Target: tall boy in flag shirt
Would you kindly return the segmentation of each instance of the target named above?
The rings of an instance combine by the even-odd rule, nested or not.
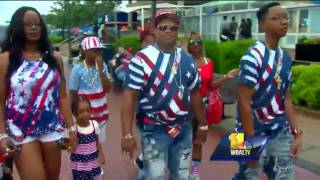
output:
[[[276,1],[265,5],[258,10],[257,15],[260,28],[265,32],[265,42],[256,42],[241,59],[240,68],[239,101],[239,115],[237,125],[237,130],[242,131],[247,135],[266,135],[270,136],[267,146],[258,161],[240,162],[240,166],[239,171],[233,179],[258,179],[263,168],[269,179],[293,179],[293,157],[296,156],[301,144],[302,136],[302,132],[298,127],[295,117],[289,88],[291,83],[291,67],[292,63],[291,59],[287,53],[279,47],[279,40],[286,35],[288,28],[288,14]]]
[[[189,170],[192,139],[192,116],[195,115],[197,130],[194,137],[196,143],[205,143],[208,127],[204,115],[204,108],[199,90],[199,78],[196,66],[191,56],[187,54],[179,48],[175,47],[177,38],[179,21],[178,17],[169,10],[163,9],[156,12],[154,33],[156,38],[156,43],[147,47],[141,51],[130,61],[129,68],[124,81],[123,103],[121,115],[123,139],[121,143],[123,153],[132,157],[136,146],[136,142],[132,133],[135,109],[137,109],[137,122],[141,132],[141,136],[144,168],[146,179],[164,179],[165,175],[165,169],[168,168],[170,173],[170,179],[175,180],[189,179]]]

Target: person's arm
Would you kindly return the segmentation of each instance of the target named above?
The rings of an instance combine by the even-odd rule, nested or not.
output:
[[[125,89],[123,93],[123,101],[124,99],[121,109],[121,115],[122,129],[122,133],[123,137],[124,137],[129,134],[132,134],[133,132],[133,122],[135,118],[135,115],[136,103],[138,99],[139,91],[129,89]]]
[[[109,92],[111,88],[111,83],[109,78],[107,74],[108,74],[108,70],[104,65],[103,59],[102,56],[97,56],[96,60],[98,65],[98,71],[100,78],[101,82],[104,92]]]
[[[233,69],[231,70],[227,73],[228,74],[223,75],[223,77],[217,80],[212,80],[209,85],[209,89],[213,90],[219,88],[227,81],[237,76],[238,76],[239,72],[239,70],[237,69]]]
[[[8,136],[5,131],[5,109],[7,90],[7,86],[8,84],[4,82],[6,82],[8,82],[6,78],[7,70],[9,63],[9,53],[5,52],[0,54],[0,82],[3,82],[2,86],[1,84],[0,87],[0,150],[4,155],[5,156],[11,156],[14,151],[15,151],[15,147],[13,143]]]
[[[69,131],[70,139],[72,151],[76,148],[76,141],[75,124],[73,120],[73,119],[70,107],[70,102],[67,91],[66,86],[66,80],[64,74],[64,69],[62,60],[61,56],[60,56],[56,54],[54,56],[57,61],[57,63],[61,72],[60,95],[60,103],[61,111],[63,115],[66,125]]]
[[[96,142],[98,153],[98,161],[100,165],[104,165],[106,161],[105,159],[105,155],[101,144],[99,138],[100,130],[99,125],[97,121],[90,121],[92,122],[95,129],[96,137],[96,139],[97,137]]]
[[[197,129],[196,131],[194,143],[197,144],[201,144],[205,142],[207,137],[207,133],[208,127],[207,122],[205,116],[205,109],[199,89],[197,89],[191,91],[191,96],[190,98],[193,114],[194,112],[195,118],[192,119],[195,120],[195,124]]]
[[[250,53],[245,55],[241,58],[240,63],[239,80],[238,89],[239,111],[240,120],[242,123],[243,130],[246,135],[254,135],[255,131],[254,129],[253,116],[253,111],[252,107],[251,107],[253,94],[255,93],[255,88],[254,88],[258,82],[259,74],[258,72],[259,68],[258,61],[255,57],[250,55],[250,54],[252,50],[247,53]]]
[[[144,76],[144,70],[141,58],[134,57],[130,62],[128,66],[128,70],[126,73],[126,77],[123,84],[124,88],[123,95],[123,100],[121,110],[122,139],[121,142],[121,150],[123,154],[128,155],[132,158],[134,152],[136,148],[136,141],[133,135],[133,124],[135,117],[136,104],[138,100],[139,95],[144,86],[145,81]]]
[[[5,107],[7,90],[8,86],[7,88],[6,83],[3,83],[0,87],[0,134],[6,133],[5,132],[5,117],[4,119],[5,111]],[[4,53],[0,54],[0,82],[7,82],[6,78],[5,80],[5,75],[7,74],[7,70],[9,62],[9,54],[7,53]]]
[[[286,92],[285,105],[285,112],[288,118],[291,130],[292,129],[297,129],[299,128],[296,119],[293,106],[292,101],[292,99],[290,91],[289,90]]]
[[[287,90],[286,94],[285,105],[285,112],[288,118],[289,123],[291,131],[294,136],[294,140],[292,144],[291,151],[292,156],[297,156],[298,152],[301,147],[302,141],[302,131],[299,127],[298,123],[295,116],[292,100],[290,90]]]
[[[247,135],[254,135],[254,130],[253,123],[252,112],[251,103],[252,97],[255,91],[254,88],[244,85],[240,84],[238,87],[238,91],[239,95],[238,99],[239,101],[239,109],[240,119],[242,123],[244,133]]]

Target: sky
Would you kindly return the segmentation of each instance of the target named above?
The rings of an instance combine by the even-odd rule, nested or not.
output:
[[[23,6],[30,6],[36,8],[40,13],[41,14],[48,14],[52,8],[50,7],[54,5],[53,2],[55,1],[5,1],[1,0],[0,3],[0,25],[6,25],[8,24],[7,21],[10,21],[11,17],[15,11],[19,8]],[[121,5],[121,6],[125,6],[127,3],[127,1],[123,1]]]

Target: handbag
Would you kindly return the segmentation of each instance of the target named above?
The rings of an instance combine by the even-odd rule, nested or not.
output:
[[[208,106],[206,115],[207,117],[207,121],[209,125],[214,124],[219,124],[221,121],[223,113],[223,102],[219,89],[214,89],[216,90],[209,91],[208,96]]]

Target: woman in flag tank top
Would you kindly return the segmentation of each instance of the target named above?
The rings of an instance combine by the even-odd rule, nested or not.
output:
[[[213,61],[205,56],[205,53],[202,39],[196,32],[186,33],[181,47],[187,52],[191,54],[196,63],[199,75],[201,80],[200,88],[200,92],[203,101],[206,107],[207,112],[208,110],[208,99],[209,91],[217,91],[213,93],[218,93],[218,88],[223,85],[223,83],[237,76],[239,71],[236,69],[231,70],[220,79],[215,81],[213,77],[214,74]],[[202,155],[202,144],[193,144],[192,156],[191,179],[200,179],[200,163]],[[215,114],[213,115],[220,116],[215,118],[221,118],[223,112]],[[207,116],[208,125],[210,125],[209,117]],[[221,110],[222,111],[222,107]]]
[[[106,136],[106,124],[109,118],[108,104],[107,99],[107,92],[109,92],[111,88],[110,77],[107,65],[103,62],[102,55],[102,51],[103,45],[97,37],[92,36],[84,38],[81,43],[82,58],[78,63],[74,64],[70,74],[69,83],[69,88],[71,99],[75,97],[80,95],[86,97],[90,101],[91,111],[91,120],[96,120],[99,124],[100,130],[99,138],[100,142],[105,142]],[[103,157],[103,151],[98,153],[102,153],[100,157]]]
[[[18,171],[21,179],[37,179],[42,180],[47,179],[54,180],[59,179],[61,152],[55,141],[63,137],[64,126],[67,126],[70,134],[70,150],[75,147],[76,136],[69,104],[64,76],[62,59],[58,54],[54,54],[49,40],[46,26],[41,16],[37,10],[31,7],[20,7],[13,15],[9,25],[6,38],[1,47],[2,51],[0,55],[0,80],[3,84],[0,87],[0,138],[1,150],[8,156],[13,156]],[[18,153],[18,146],[21,147]]]
[[[258,161],[240,162],[239,172],[234,177],[234,179],[257,179],[263,169],[269,179],[293,179],[293,157],[297,156],[298,151],[301,145],[302,137],[302,130],[300,129],[295,117],[292,102],[290,91],[291,81],[291,71],[292,61],[289,55],[280,47],[279,43],[280,39],[286,35],[288,29],[289,21],[288,12],[277,2],[272,2],[261,7],[257,12],[257,17],[260,27],[265,33],[265,40],[256,42],[241,59],[240,65],[239,86],[239,97],[237,125],[236,130],[247,135],[269,136],[269,139]]]

